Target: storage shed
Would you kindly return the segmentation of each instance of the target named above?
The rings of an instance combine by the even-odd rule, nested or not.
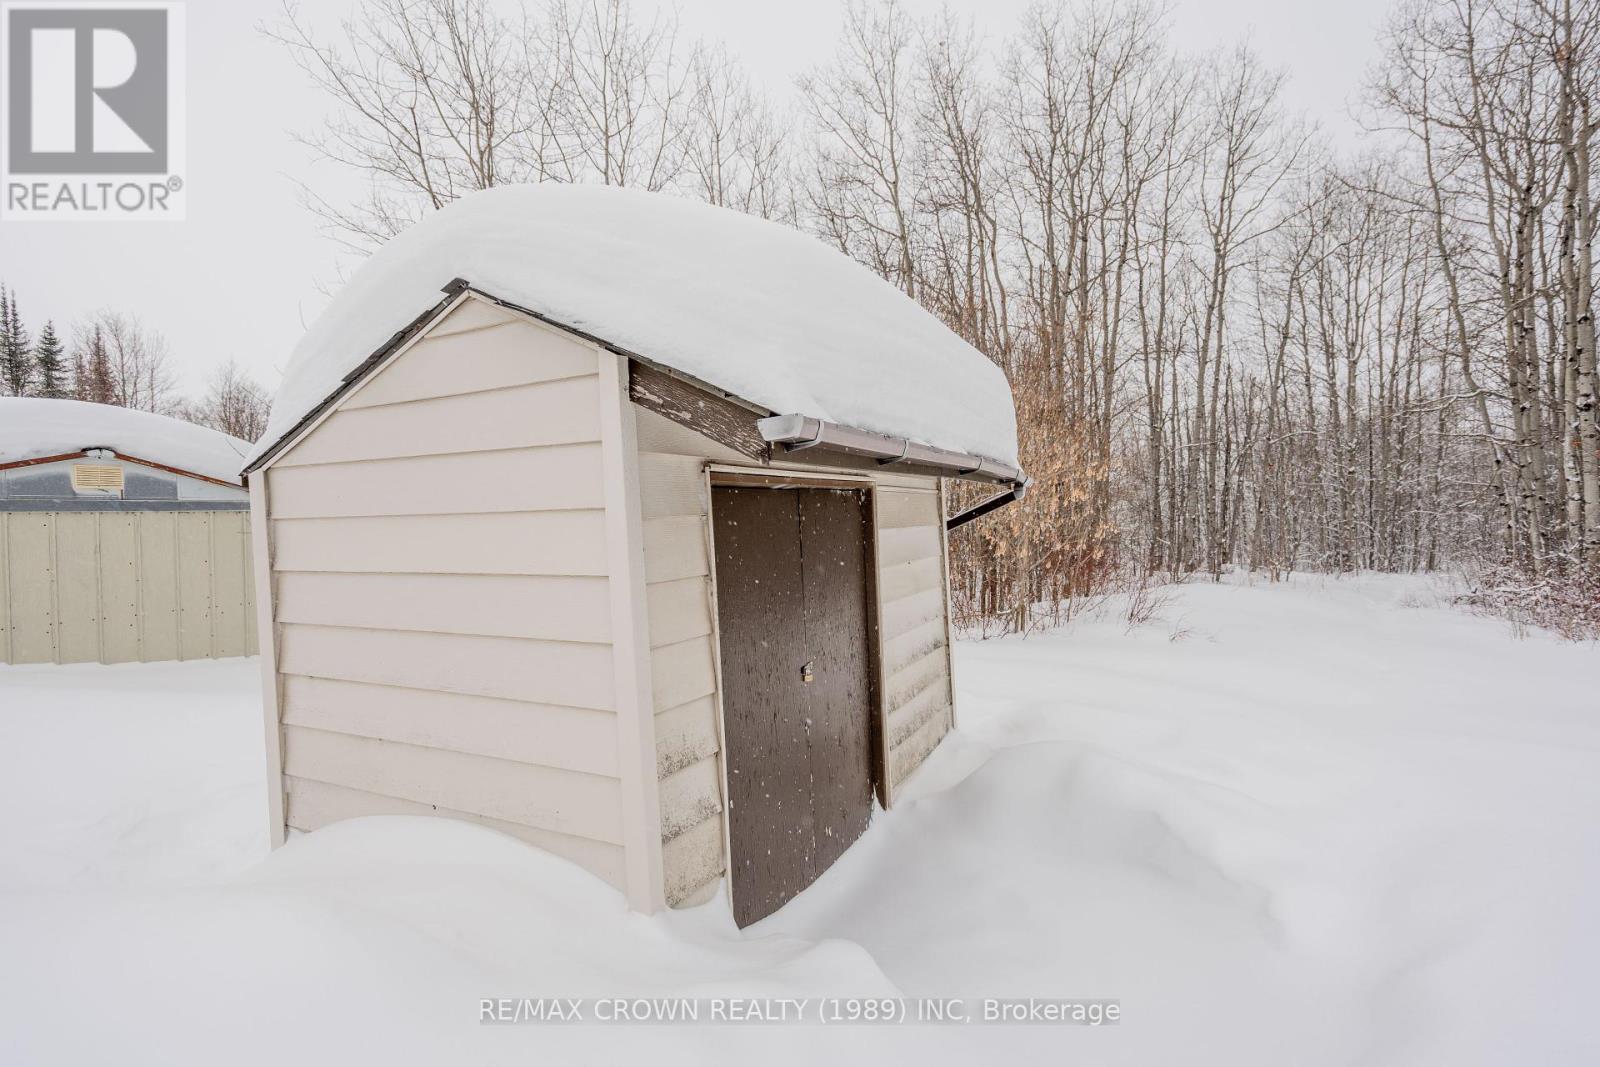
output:
[[[808,885],[851,844],[953,724],[943,478],[992,483],[991,508],[1022,493],[1011,396],[1002,372],[916,304],[845,256],[790,228],[701,204],[616,188],[545,185],[494,188],[453,203],[391,242],[364,265],[295,351],[266,434],[246,466],[255,525],[273,836],[374,813],[434,813],[486,823],[569,858],[620,888],[640,911],[705,901],[729,873],[732,909],[741,926],[767,915]]]
[[[237,471],[251,444],[206,428],[155,414],[80,401],[0,397],[0,663],[130,662],[251,655],[256,651],[256,619],[249,538],[248,496]]]

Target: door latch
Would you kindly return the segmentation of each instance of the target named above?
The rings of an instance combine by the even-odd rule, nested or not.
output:
[[[814,660],[806,662],[801,668],[802,683],[811,683],[814,679]]]

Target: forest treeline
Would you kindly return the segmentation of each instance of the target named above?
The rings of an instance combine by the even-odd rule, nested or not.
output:
[[[891,1],[848,4],[834,57],[798,79],[792,101],[768,98],[719,43],[686,40],[671,17],[646,17],[623,0],[557,0],[518,11],[486,0],[363,0],[353,21],[322,37],[293,5],[269,31],[340,106],[308,143],[365,176],[367,193],[353,202],[306,196],[342,241],[365,250],[422,214],[474,189],[513,181],[590,181],[666,190],[789,222],[838,247],[907,292],[1006,370],[1017,398],[1028,498],[954,538],[953,588],[963,615],[1015,629],[1126,572],[1419,570],[1469,562],[1515,595],[1600,597],[1600,464],[1593,320],[1594,140],[1600,5],[1594,0],[1404,0],[1392,12],[1355,109],[1368,134],[1351,154],[1283,105],[1284,57],[1259,57],[1245,45],[1195,56],[1175,47],[1159,7],[1040,3],[1009,28],[910,15]]]
[[[166,341],[160,333],[147,327],[137,316],[111,310],[98,311],[78,322],[69,339],[61,338],[53,321],[47,320],[35,336],[29,328],[16,291],[0,283],[0,396],[70,399],[147,411],[184,419],[252,442],[264,431],[271,399],[266,390],[231,360],[214,370],[201,397],[187,400],[177,390]]]

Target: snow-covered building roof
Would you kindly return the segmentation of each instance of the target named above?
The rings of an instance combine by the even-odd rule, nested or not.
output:
[[[500,187],[473,194],[434,213],[371,256],[304,336],[288,365],[266,432],[247,460],[252,465],[341,388],[354,371],[440,301],[441,288],[459,278],[475,290],[645,360],[670,368],[778,415],[798,415],[1016,466],[1015,412],[1008,384],[1000,369],[907,296],[847,256],[790,227],[705,204],[636,190],[548,183]]]
[[[108,405],[69,400],[0,397],[0,466],[59,456],[76,455],[90,449],[108,449],[126,459],[139,460],[238,485],[239,471],[251,443],[192,423],[160,415]]]

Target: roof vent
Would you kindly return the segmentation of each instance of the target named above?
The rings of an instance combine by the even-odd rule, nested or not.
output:
[[[124,472],[121,466],[110,464],[73,464],[72,469],[72,485],[75,490],[108,490],[120,492],[124,489]]]

